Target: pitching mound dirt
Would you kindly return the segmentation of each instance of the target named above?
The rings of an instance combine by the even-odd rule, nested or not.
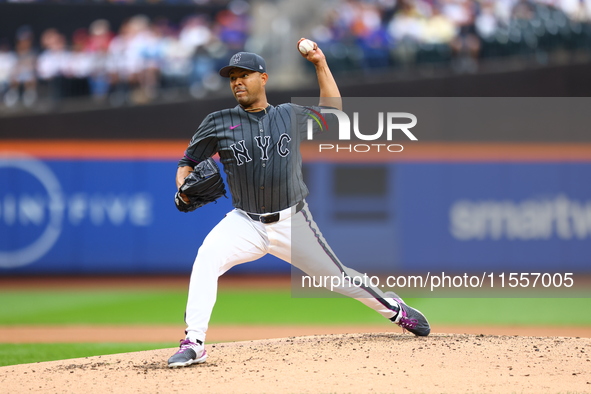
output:
[[[177,349],[170,349],[10,366],[0,368],[0,387],[3,393],[39,392],[48,393],[171,393],[175,392],[256,393],[357,393],[366,392],[445,393],[475,392],[482,393],[591,393],[591,338],[532,337],[436,334],[426,338],[418,338],[408,334],[374,333],[309,336],[208,345],[209,359],[205,364],[170,370],[165,361]]]

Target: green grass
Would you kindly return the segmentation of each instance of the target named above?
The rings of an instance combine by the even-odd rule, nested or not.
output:
[[[186,299],[186,291],[153,290],[120,291],[106,290],[64,290],[60,291],[0,291],[0,325],[34,325],[89,324],[98,325],[137,324],[182,324]],[[211,320],[211,324],[343,324],[378,323],[383,322],[383,318],[357,301],[345,298],[291,298],[289,290],[278,290],[234,291],[224,290],[219,293],[217,303]],[[405,300],[410,304],[422,310],[433,324],[476,324],[567,325],[591,325],[591,299],[587,298],[564,299],[506,298],[422,298]]]
[[[175,347],[178,344],[172,343],[130,343],[126,344],[116,343],[77,343],[71,344],[67,343],[63,344],[0,344],[0,366],[59,360],[78,358],[100,355],[104,355]]]
[[[168,324],[182,322],[186,299],[186,294],[182,292],[137,290],[133,291],[109,290],[69,290],[57,291],[12,291],[0,292],[0,325],[82,324]]]
[[[0,291],[0,325],[67,325],[84,324],[97,325],[152,324],[173,324],[182,325],[186,298],[186,291],[156,290],[127,290],[102,290]],[[292,298],[289,289],[283,290],[221,290],[211,320],[211,325],[220,324],[379,324],[385,322],[382,317],[359,302],[345,298]],[[405,299],[408,303],[420,309],[427,315],[432,325],[526,325],[591,326],[591,298],[566,299],[490,298],[423,298],[418,299]],[[168,343],[92,344],[2,344],[0,339],[0,366],[161,348],[176,347],[176,341]]]

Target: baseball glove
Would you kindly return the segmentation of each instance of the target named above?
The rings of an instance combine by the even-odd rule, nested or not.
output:
[[[216,200],[222,196],[226,196],[226,191],[224,183],[221,177],[219,168],[213,159],[209,158],[196,165],[194,169],[186,178],[175,195],[175,204],[178,210],[182,212],[190,212],[207,204]],[[186,202],[181,196],[181,193],[191,201]]]

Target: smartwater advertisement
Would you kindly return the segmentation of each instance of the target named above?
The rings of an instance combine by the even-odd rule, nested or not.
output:
[[[535,272],[559,268],[579,272],[591,272],[591,182],[584,181],[591,173],[591,163],[579,164],[524,164],[490,163],[446,164],[405,164],[399,166],[397,210],[400,225],[399,240],[401,266],[407,269],[426,270],[444,267],[450,271],[468,271],[476,269],[509,270],[516,267]]]

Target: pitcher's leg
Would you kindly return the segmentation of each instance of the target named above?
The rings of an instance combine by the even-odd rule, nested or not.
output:
[[[363,274],[342,264],[325,240],[313,219],[306,205],[302,211],[291,217],[290,221],[282,223],[283,227],[278,227],[277,231],[269,231],[270,245],[270,253],[290,263],[311,277],[323,278],[327,277],[336,278],[362,278]],[[399,308],[398,302],[387,296],[378,288],[370,286],[358,286],[346,281],[331,290],[356,299],[389,319],[397,315]],[[283,242],[275,239],[283,237]]]
[[[268,241],[264,232],[261,227],[237,211],[232,211],[208,234],[199,250],[191,274],[185,318],[187,324],[186,335],[192,342],[199,341],[204,342],[206,333],[213,308],[216,301],[218,278],[224,273],[235,265],[255,260],[267,253]]]

